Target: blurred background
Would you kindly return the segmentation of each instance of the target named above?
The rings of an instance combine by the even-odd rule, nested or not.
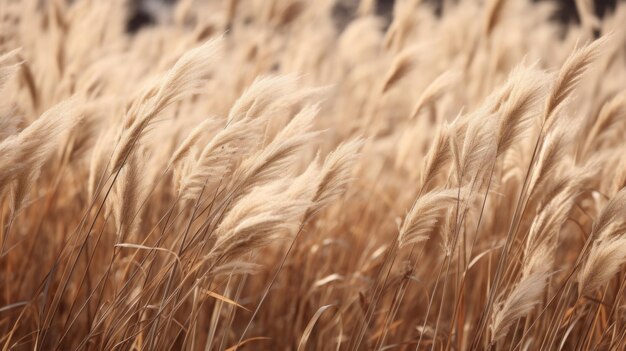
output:
[[[132,34],[144,27],[165,21],[172,6],[178,0],[131,0],[132,11],[127,23],[127,31]],[[555,11],[553,16],[553,20],[558,21],[566,25],[575,25],[580,23],[580,19],[576,7],[577,0],[533,0],[531,1],[543,1],[555,3]],[[359,0],[337,0],[334,10],[335,19],[338,27],[341,28],[354,17],[358,6]],[[614,11],[617,1],[625,1],[623,0],[578,0],[581,4],[587,1],[593,3],[596,15],[601,18],[606,14]],[[395,0],[376,0],[376,11],[378,15],[390,21],[393,13],[393,8]],[[443,10],[443,0],[424,0],[425,6],[431,6],[436,14],[440,14]]]

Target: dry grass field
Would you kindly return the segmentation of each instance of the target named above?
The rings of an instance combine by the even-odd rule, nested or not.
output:
[[[13,350],[626,350],[626,3],[598,18],[591,0],[576,0],[579,23],[551,21],[556,3],[519,0],[445,0],[439,9],[431,1],[397,0],[390,16],[381,16],[374,0],[182,0],[156,9],[156,23],[128,32],[130,9],[125,0],[0,0],[0,348]]]

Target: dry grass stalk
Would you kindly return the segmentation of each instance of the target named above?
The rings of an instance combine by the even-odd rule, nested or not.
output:
[[[545,2],[452,0],[436,10],[429,1],[396,0],[392,10],[379,1],[180,1],[170,7],[152,8],[155,24],[135,31],[125,25],[131,15],[125,1],[3,1],[0,8],[0,341],[1,349],[67,349],[220,350],[277,349],[346,350],[407,348],[421,350],[623,349],[626,341],[624,307],[626,249],[625,83],[626,6],[622,3],[599,20],[588,1],[577,1],[583,25],[560,26]],[[600,33],[611,33],[578,48],[576,42]]]

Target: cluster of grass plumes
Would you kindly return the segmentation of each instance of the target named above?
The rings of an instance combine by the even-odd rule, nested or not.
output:
[[[626,5],[599,21],[589,1],[578,1],[582,25],[566,27],[550,21],[550,2],[445,0],[441,16],[419,1],[397,0],[390,24],[375,14],[375,1],[353,1],[354,17],[337,19],[337,7],[348,0],[278,0],[180,1],[160,15],[160,23],[133,34],[125,33],[126,1],[0,0],[0,344],[4,350],[305,349],[336,350],[620,350],[626,348],[626,171],[624,135],[626,131]]]

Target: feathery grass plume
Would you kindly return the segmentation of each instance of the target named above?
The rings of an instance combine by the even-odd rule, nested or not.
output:
[[[429,192],[422,195],[416,199],[406,216],[399,230],[399,235],[398,239],[400,248],[410,244],[428,240],[431,233],[439,222],[441,218],[441,213],[456,201],[458,200],[459,193],[459,189],[442,189]],[[463,189],[460,194],[464,194]]]
[[[249,118],[263,118],[267,120],[267,124],[265,130],[262,143],[263,146],[267,145],[276,135],[284,125],[290,121],[293,115],[307,106],[312,106],[319,105],[326,95],[329,90],[328,86],[324,87],[313,87],[299,88],[289,92],[282,96],[274,99],[270,104],[265,107],[255,105],[245,114]]]
[[[315,158],[307,167],[304,171],[297,176],[293,178],[287,189],[283,194],[289,198],[306,199],[310,201],[313,206],[319,199],[317,197],[324,175],[320,166],[318,163],[318,158]]]
[[[78,123],[80,116],[72,112],[77,104],[77,99],[71,99],[60,103],[48,110],[32,123],[18,134],[11,136],[0,142],[0,195],[9,184],[20,177],[39,169],[52,153],[60,140],[61,134],[70,130]]]
[[[410,118],[414,118],[418,116],[420,112],[424,107],[434,103],[436,101],[441,98],[449,87],[458,82],[460,78],[460,73],[456,71],[450,71],[450,70],[441,74],[427,86],[420,96],[410,115]]]
[[[141,219],[138,215],[138,211],[144,194],[144,186],[142,174],[142,167],[139,154],[132,154],[122,168],[119,181],[115,183],[115,190],[112,194],[111,199],[113,216],[117,230],[117,243],[124,242],[133,235],[140,224]]]
[[[567,129],[565,126],[554,130],[549,133],[544,140],[544,143],[533,171],[530,176],[530,180],[527,193],[532,194],[536,188],[540,188],[547,182],[549,182],[554,179],[554,174],[562,163],[568,151],[567,146]]]
[[[508,101],[514,88],[516,84],[520,83],[518,78],[514,79],[515,75],[516,77],[522,76],[522,72],[525,66],[521,64],[514,68],[511,72],[509,72],[507,80],[502,84],[496,88],[487,96],[481,106],[481,113],[492,114],[496,112],[501,108],[504,103]],[[532,69],[531,67],[526,69]]]
[[[438,220],[438,224],[436,228],[434,228],[436,232],[440,236],[441,240],[440,246],[445,257],[450,257],[452,254],[455,247],[455,235],[457,231],[456,227],[458,223],[458,218],[462,218],[471,210],[471,206],[466,206],[470,203],[465,199],[458,196],[466,196],[470,191],[464,191],[466,192],[457,193],[457,199],[466,205],[461,205],[457,210],[457,205],[449,206],[442,214],[442,218]]]
[[[227,120],[229,124],[245,117],[258,117],[260,112],[277,100],[295,91],[298,78],[296,75],[284,75],[282,76],[269,76],[257,77],[253,82],[234,103],[229,112]]]
[[[506,101],[500,106],[498,124],[496,127],[497,151],[498,156],[502,154],[523,137],[525,131],[529,128],[533,110],[541,95],[544,81],[543,75],[534,68],[534,66],[526,67],[520,65],[510,74],[509,79],[513,85]]]
[[[455,167],[455,176],[458,184],[462,185],[463,180],[467,177],[473,178],[478,175],[478,172],[487,172],[488,168],[485,166],[494,159],[496,148],[494,130],[494,121],[493,116],[487,116],[471,120],[466,128],[462,147],[457,144],[456,138],[451,138],[451,150],[453,155]]]
[[[579,173],[582,178],[582,183],[584,187],[589,188],[594,188],[599,185],[597,185],[603,171],[603,167],[607,164],[607,160],[610,153],[606,150],[602,150],[596,154],[597,157],[593,159],[587,160],[587,162],[575,169],[580,171]],[[564,164],[564,170],[566,166],[567,167],[574,167],[574,157],[569,157]],[[608,194],[612,195],[616,194],[623,187],[621,187],[611,192]]]
[[[241,198],[230,210],[220,223],[217,229],[217,239],[208,256],[210,261],[227,261],[238,258],[243,254],[267,245],[279,239],[286,239],[288,233],[298,226],[301,218],[312,203],[311,198],[316,190],[319,179],[307,179],[289,183],[289,178],[282,178],[270,183],[255,187],[251,192]],[[305,172],[306,177],[315,176],[314,172]]]
[[[31,186],[39,175],[39,169],[37,169],[32,172],[19,177],[15,180],[10,189],[10,201],[9,206],[11,213],[16,214],[21,209],[23,204],[27,199],[29,190],[31,190]]]
[[[40,159],[22,172],[18,174],[11,188],[10,206],[12,213],[16,213],[27,199],[28,194],[34,182],[39,178],[40,170],[48,159],[53,157],[54,149],[51,149],[49,155]],[[57,150],[60,152],[70,153],[74,150],[74,146],[79,146],[73,143],[74,140],[72,136],[76,135],[78,129],[84,124],[85,118],[85,111],[84,106],[88,105],[77,98],[74,98],[68,101],[68,106],[64,117],[68,122],[64,131],[59,135],[64,135],[65,140],[64,145],[60,136],[59,137]],[[85,133],[89,134],[88,128],[84,128]],[[63,158],[66,155],[59,155]]]
[[[403,78],[415,67],[416,63],[416,49],[410,48],[401,52],[394,57],[393,61],[382,82],[380,90],[380,94],[384,94]]]
[[[290,169],[294,164],[299,151],[320,134],[315,131],[310,131],[315,117],[318,111],[318,107],[309,105],[301,110],[277,135],[267,146],[260,151],[243,160],[232,176],[232,187],[236,193],[235,196],[239,196],[245,193],[253,187],[266,183],[278,175],[288,173]]]
[[[176,150],[175,150],[167,163],[168,164],[167,168],[170,168],[174,164],[178,162],[182,159],[187,156],[192,149],[207,130],[207,127],[216,121],[210,118],[205,120],[191,130],[187,137],[182,141]]]
[[[626,262],[626,238],[620,237],[618,238],[606,238],[596,241],[590,251],[587,259],[581,268],[578,275],[578,289],[579,297],[593,293],[598,288],[610,280],[618,271],[620,266]],[[624,229],[619,233],[624,235]]]
[[[224,129],[220,130],[202,150],[197,158],[190,161],[190,168],[186,170],[181,176],[179,189],[179,193],[183,198],[194,199],[200,194],[207,180],[218,181],[223,176],[230,173],[233,166],[238,159],[247,155],[253,148],[259,144],[261,136],[261,127],[264,122],[264,119],[252,119],[246,118],[228,124]]]
[[[611,35],[606,35],[581,48],[576,50],[570,55],[562,66],[551,88],[547,99],[545,105],[543,120],[547,122],[553,120],[552,115],[560,106],[572,93],[591,64],[599,54],[602,49],[610,39]]]
[[[11,187],[10,208],[12,213],[16,213],[27,199],[28,193],[31,189],[32,184],[39,178],[40,171],[47,159],[51,157],[55,150],[51,149],[49,155],[41,158],[22,171],[18,173],[15,177],[16,178]],[[73,99],[64,118],[68,120],[67,129],[61,133],[68,138],[76,131],[77,127],[84,119],[84,115],[78,106],[79,104],[77,99]],[[67,149],[67,144],[63,147],[58,139],[59,149]]]
[[[623,122],[626,117],[626,92],[622,92],[603,105],[597,117],[590,130],[586,131],[586,138],[580,153],[587,158],[595,148],[596,149],[605,141],[609,140],[611,134],[624,129],[623,125],[619,127],[619,124]]]
[[[524,248],[524,260],[522,266],[522,277],[528,276],[553,260],[553,253],[554,243],[561,228],[567,220],[578,196],[581,192],[576,183],[578,179],[569,178],[564,178],[565,186],[556,186],[560,191],[554,196],[549,197],[546,204],[542,206],[538,214],[534,219],[529,231]]]
[[[449,162],[451,160],[452,154],[450,146],[451,130],[450,126],[444,120],[443,125],[440,126],[427,154],[422,168],[421,179],[421,189],[427,189],[437,176]]]
[[[312,214],[329,204],[346,191],[351,180],[351,174],[359,156],[359,151],[364,143],[362,139],[357,138],[343,143],[339,146],[327,156],[320,170],[320,183],[313,198],[313,207],[308,211]]]
[[[68,136],[65,149],[59,150],[66,153],[60,157],[66,157],[69,162],[80,160],[89,152],[95,142],[95,137],[103,127],[102,121],[106,118],[103,110],[110,108],[110,101],[106,99],[97,99],[87,102],[86,100],[79,108],[77,113],[81,114],[81,118],[77,125],[72,129]]]
[[[261,273],[263,268],[261,265],[249,262],[243,261],[238,261],[237,260],[224,263],[212,268],[211,273],[212,276],[233,275],[256,274]]]
[[[610,194],[617,194],[621,189],[626,188],[626,159],[622,157],[619,157],[619,161],[617,161],[616,174],[614,178],[609,187]]]
[[[606,240],[619,234],[626,228],[626,217],[624,216],[626,213],[626,188],[622,188],[617,194],[616,193],[604,207],[594,222],[591,235],[600,240]]]
[[[517,181],[522,180],[525,175],[523,169],[518,166],[524,163],[524,155],[525,151],[522,146],[518,144],[513,146],[510,151],[505,154],[502,163],[502,173],[500,181],[506,183],[512,181]]]
[[[213,69],[212,61],[223,43],[221,39],[207,41],[202,45],[188,51],[180,58],[172,68],[157,84],[146,91],[143,99],[137,103],[125,121],[126,127],[122,132],[120,139],[112,159],[113,172],[119,170],[126,158],[143,135],[146,129],[165,108],[184,97],[197,92],[206,82],[210,73]]]
[[[162,80],[154,97],[155,110],[160,111],[174,102],[179,100],[188,94],[197,92],[197,90],[203,87],[213,68],[211,65],[223,44],[222,38],[210,40],[199,46],[188,51],[179,59]]]
[[[87,183],[88,197],[89,200],[93,200],[96,195],[97,188],[101,179],[105,179],[106,175],[104,172],[106,171],[107,161],[113,151],[110,144],[108,143],[109,139],[112,135],[112,130],[110,129],[100,133],[92,149],[89,161],[89,174]]]
[[[623,216],[626,212],[626,187],[611,198],[602,210],[594,222],[591,233],[591,237],[595,238],[594,243],[585,262],[580,270],[578,274],[579,292],[579,296],[592,292],[611,278],[617,271],[619,267],[626,259],[626,239],[621,237],[626,231],[626,217]]]
[[[520,280],[510,293],[506,297],[495,304],[492,313],[491,322],[489,326],[490,334],[490,344],[493,344],[505,337],[510,329],[516,321],[528,315],[542,300],[543,294],[549,274],[545,271],[540,271],[531,274]]]

